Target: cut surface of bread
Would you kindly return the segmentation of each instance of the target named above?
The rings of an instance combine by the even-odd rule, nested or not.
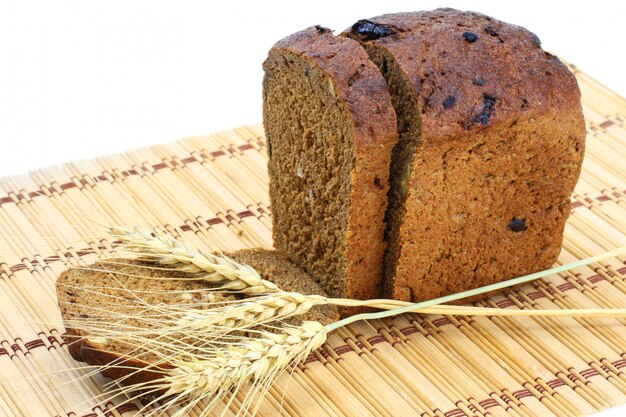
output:
[[[103,366],[115,363],[115,367],[106,367],[102,372],[105,377],[122,378],[124,384],[142,383],[163,376],[158,372],[154,372],[150,369],[156,366],[167,369],[169,365],[160,360],[158,355],[120,343],[106,340],[96,334],[88,335],[71,328],[72,320],[105,318],[109,317],[117,320],[115,314],[122,313],[129,316],[124,321],[126,326],[146,327],[145,321],[133,319],[133,310],[162,304],[180,306],[187,306],[191,309],[206,309],[208,303],[216,303],[239,299],[240,295],[215,293],[207,291],[211,284],[198,280],[190,280],[191,275],[163,267],[153,263],[129,259],[105,259],[86,267],[74,268],[64,271],[57,280],[57,294],[63,320],[67,322],[65,338],[71,355],[75,360],[82,361],[94,366]],[[310,276],[292,263],[283,255],[275,251],[260,249],[247,249],[225,254],[229,258],[252,267],[264,278],[277,284],[281,289],[306,294],[327,295]],[[327,324],[338,320],[339,314],[334,306],[316,306],[304,315],[288,319],[287,323],[296,324],[303,320],[312,320]]]
[[[526,30],[477,13],[446,9],[427,12],[389,14],[358,22],[343,34],[360,42],[387,80],[398,119],[399,140],[393,152],[385,236],[388,244],[383,268],[386,295],[398,299],[418,301],[470,289],[550,267],[560,252],[563,228],[570,209],[569,197],[579,176],[584,149],[585,129],[577,83],[572,73],[555,57],[543,51],[538,38]]]
[[[390,155],[396,139],[396,120],[385,80],[362,48],[354,40],[334,36],[330,30],[317,26],[294,34],[278,42],[271,50],[264,64],[263,101],[264,125],[268,144],[271,205],[272,209],[274,246],[307,271],[333,296],[361,299],[374,298],[380,296],[384,227],[383,218],[386,209]]]

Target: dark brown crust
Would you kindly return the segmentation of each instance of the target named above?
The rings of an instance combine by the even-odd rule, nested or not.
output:
[[[398,256],[396,269],[391,268],[386,275],[393,298],[421,300],[456,292],[549,267],[556,259],[560,249],[563,227],[569,213],[569,197],[579,176],[584,150],[585,130],[578,87],[574,76],[557,58],[543,51],[538,38],[527,30],[477,13],[446,9],[434,11],[383,15],[370,20],[392,30],[390,35],[376,39],[365,39],[349,30],[344,33],[382,52],[397,62],[412,89],[421,114],[421,144],[413,159],[404,216],[399,223],[397,251],[386,256]],[[528,229],[519,233],[506,231],[506,223],[518,216],[526,217]],[[490,177],[499,182],[490,185]]]
[[[522,27],[502,22],[479,13],[445,8],[431,11],[388,14],[372,18],[372,22],[393,27],[394,35],[367,42],[386,49],[394,57],[413,84],[422,113],[422,139],[425,144],[467,137],[468,131],[477,131],[486,128],[480,123],[471,121],[482,107],[485,93],[496,98],[495,109],[488,119],[488,126],[502,125],[520,117],[530,118],[549,113],[555,109],[567,109],[581,113],[580,94],[575,77],[556,57],[545,52],[541,48],[538,37]],[[467,32],[477,35],[477,40],[471,43],[462,36]],[[450,97],[455,97],[455,104],[445,109],[443,102]],[[348,35],[357,38],[346,31]]]
[[[76,359],[97,367],[102,367],[100,373],[106,377],[119,380],[125,385],[132,385],[139,384],[155,380],[163,377],[163,373],[154,370],[154,364],[149,364],[145,362],[131,359],[123,359],[118,353],[106,351],[100,346],[91,343],[87,340],[83,339],[80,343],[80,359]],[[163,364],[162,369],[172,368],[168,364]],[[116,366],[105,366],[112,364]]]
[[[341,97],[354,133],[354,149],[355,157],[351,178],[350,206],[345,238],[346,278],[346,293],[341,296],[360,299],[375,298],[381,294],[382,257],[385,245],[382,238],[384,231],[383,219],[387,201],[389,167],[391,150],[397,139],[395,114],[392,107],[386,83],[376,66],[369,59],[358,43],[352,40],[334,36],[331,31],[315,26],[287,37],[276,44],[270,54],[282,50],[295,54],[321,68],[333,82],[335,92]]]
[[[112,352],[108,352],[100,347],[89,342],[81,333],[74,329],[70,328],[66,328],[65,332],[62,336],[65,343],[72,358],[77,361],[86,363],[96,367],[102,367],[113,362],[125,368],[116,368],[114,367],[104,368],[100,371],[102,375],[109,378],[116,379],[124,377],[124,384],[136,384],[151,381],[162,376],[158,373],[146,369],[150,365],[142,361],[132,360],[123,361],[118,353]],[[61,289],[63,286],[70,270],[65,270],[59,276],[56,283],[57,289]],[[69,313],[67,304],[59,302],[62,318],[67,318]],[[57,295],[61,296],[61,291],[58,291]]]
[[[396,140],[395,126],[396,122],[395,114],[390,107],[390,100],[386,82],[375,65],[370,60],[358,43],[350,39],[334,36],[330,30],[321,30],[317,27],[312,27],[291,35],[276,43],[272,49],[295,53],[319,67],[333,80],[336,92],[340,95],[352,118],[351,122],[354,128],[356,149],[363,151],[377,149],[393,145]]]

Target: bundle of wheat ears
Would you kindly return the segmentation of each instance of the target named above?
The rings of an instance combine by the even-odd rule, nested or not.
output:
[[[137,396],[152,393],[155,399],[145,407],[157,413],[176,404],[179,408],[175,415],[182,415],[201,402],[204,416],[219,406],[226,410],[239,392],[240,414],[254,414],[260,398],[278,375],[294,366],[324,344],[329,332],[358,320],[381,318],[409,312],[417,312],[421,314],[511,316],[626,317],[625,309],[573,310],[520,310],[443,305],[449,302],[528,282],[553,274],[602,260],[626,252],[625,248],[544,271],[473,290],[415,304],[393,300],[358,300],[333,298],[284,291],[273,283],[263,279],[253,268],[238,263],[224,256],[201,252],[164,231],[114,228],[111,233],[124,249],[143,259],[177,271],[183,271],[212,284],[208,290],[215,293],[236,293],[246,295],[235,300],[209,302],[200,309],[191,305],[151,305],[140,301],[124,311],[103,308],[104,315],[72,318],[65,325],[77,330],[96,345],[99,340],[114,340],[129,347],[124,359],[132,359],[134,352],[149,352],[159,359],[151,371],[159,373],[160,377],[148,382],[133,384],[116,384],[118,391],[127,396],[129,401]],[[327,304],[345,307],[365,306],[383,311],[352,316],[327,325],[312,321],[302,321],[296,325],[288,319],[302,315],[315,306]],[[124,366],[112,362],[104,367]]]

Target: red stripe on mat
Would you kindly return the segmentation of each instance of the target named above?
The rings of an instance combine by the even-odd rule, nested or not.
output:
[[[485,409],[488,409],[493,407],[497,407],[501,405],[494,399],[492,398],[488,398],[490,399],[483,400],[478,403]]]
[[[579,372],[581,376],[585,377],[583,378],[588,378],[590,377],[599,375],[599,372],[596,370],[592,368],[590,368]],[[575,377],[573,376],[568,376],[571,380],[575,382]]]
[[[450,411],[444,413],[444,416],[447,417],[460,417],[467,416],[467,414],[461,410],[457,408]]]
[[[503,308],[504,308],[516,305],[515,304],[514,302],[508,299],[505,299],[498,301],[495,303],[498,307]]]
[[[562,379],[558,378],[547,382],[547,384],[550,388],[554,389],[558,387],[566,385],[566,384]]]
[[[50,187],[45,187],[51,194],[56,191],[54,187],[58,187],[62,191],[80,187],[75,181],[77,181],[84,187],[87,183],[86,179],[77,179],[61,184],[53,182]],[[206,158],[199,160],[193,156],[182,158],[177,160],[181,163],[172,163],[172,165],[180,165],[184,166],[189,164],[203,162]],[[227,149],[241,152],[253,149],[255,148],[249,144],[237,145],[232,144],[228,145]],[[115,179],[113,175],[108,175],[102,174],[91,178],[93,183],[104,182],[108,182]],[[24,190],[20,192],[15,192],[17,200],[22,199],[22,192],[26,193],[29,197],[46,196],[40,192],[28,192]],[[121,172],[123,177],[142,175],[135,169],[132,168]],[[169,168],[166,163],[162,162],[150,166],[154,171]],[[13,203],[14,199],[10,196],[0,197],[0,206],[9,203]],[[227,153],[220,150],[211,152],[205,151],[214,158],[227,155]],[[143,171],[148,171],[145,167],[141,167]],[[260,146],[264,143],[257,140]]]
[[[444,317],[440,318],[431,320],[429,321],[436,327],[440,327],[451,324],[453,323],[446,317]]]
[[[525,390],[520,390],[513,392],[513,396],[519,401],[520,401],[524,398],[529,397],[533,397],[533,395],[529,390],[523,389]]]
[[[22,270],[27,270],[31,267],[29,265],[35,266],[39,264],[57,262],[63,260],[59,255],[53,255],[43,258],[43,262],[41,262],[37,259],[29,259],[25,262],[6,267],[12,272],[16,272]],[[76,256],[80,257],[95,254],[95,250],[90,248],[75,249]],[[245,210],[240,212],[234,213],[237,217],[241,219],[249,217],[253,217],[257,218],[253,212],[249,210]],[[222,219],[217,217],[204,220],[209,226],[224,223]],[[190,231],[191,227],[186,224],[176,227],[183,231]],[[67,252],[63,254],[66,260],[76,257],[71,252]],[[120,244],[121,241],[110,242],[110,248],[113,248]],[[97,245],[96,248],[100,250],[107,250],[109,247],[102,245]],[[261,213],[265,213],[263,209],[259,207],[254,208]],[[192,222],[198,227],[201,226],[195,222]],[[229,214],[230,219],[234,218]],[[0,265],[7,265],[0,262]],[[38,257],[41,255],[36,255],[34,256]]]
[[[611,120],[606,120],[604,121],[598,125],[601,128],[607,128],[613,125],[615,123]]]
[[[570,290],[575,288],[575,287],[572,283],[566,282],[568,283],[564,283],[557,286],[555,287],[560,291],[565,291]]]

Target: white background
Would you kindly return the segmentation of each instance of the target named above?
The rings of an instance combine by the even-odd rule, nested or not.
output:
[[[304,2],[269,2],[153,1],[56,1],[0,0],[0,177],[74,159],[87,158],[261,121],[261,64],[269,48],[281,37],[317,23],[341,31],[358,19],[389,12],[436,8],[447,5],[462,9],[476,10],[528,28],[540,37],[545,48],[555,52],[622,94],[626,95],[624,76],[624,19],[626,11],[622,1],[588,1],[584,3],[522,0],[518,1],[391,1],[387,0],[350,2],[315,0]]]
[[[624,76],[624,20],[626,9],[622,1],[553,2],[549,1],[452,1],[445,3],[434,1],[366,1],[350,2],[310,0],[306,2],[222,2],[215,4],[209,1],[79,1],[0,1],[0,177],[74,159],[87,158],[261,121],[261,64],[270,46],[282,37],[308,26],[319,24],[341,31],[358,19],[388,12],[420,10],[446,6],[479,11],[528,28],[540,37],[545,48],[568,60],[621,94],[626,95]],[[607,417],[626,415],[626,407],[601,414]]]

